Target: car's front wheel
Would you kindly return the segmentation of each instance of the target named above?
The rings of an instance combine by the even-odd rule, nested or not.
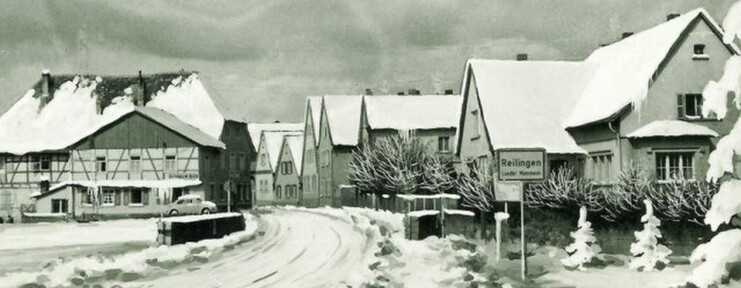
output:
[[[169,214],[169,215],[173,216],[178,215],[178,211],[174,209],[170,211]]]
[[[207,208],[203,208],[201,212],[201,214],[211,214],[211,210]]]

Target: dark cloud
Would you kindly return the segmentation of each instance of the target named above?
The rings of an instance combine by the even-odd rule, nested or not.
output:
[[[132,74],[139,70],[151,72],[185,69],[200,71],[207,89],[249,119],[259,121],[275,120],[300,121],[304,96],[314,94],[360,93],[366,88],[393,92],[416,88],[428,93],[440,86],[458,91],[464,62],[470,57],[512,59],[518,53],[528,53],[531,59],[566,60],[581,60],[599,44],[614,41],[624,31],[638,31],[663,22],[667,13],[682,13],[703,5],[720,21],[734,0],[637,0],[615,1],[587,0],[474,0],[466,1],[444,0],[324,0],[320,1],[254,0],[183,1],[175,0],[94,1],[90,0],[58,1],[0,1],[0,63],[4,68],[0,73],[0,108],[6,108],[36,80],[41,68],[51,68],[54,73],[88,72],[106,74]]]

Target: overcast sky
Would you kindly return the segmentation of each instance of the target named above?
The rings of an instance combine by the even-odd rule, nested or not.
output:
[[[681,13],[704,6],[720,23],[733,1],[705,0],[640,0],[620,1],[586,0],[401,0],[276,0],[190,1],[165,0],[161,1],[1,1],[0,9],[0,109],[5,110],[37,80],[43,68],[49,68],[52,73],[136,74],[139,69],[149,73],[183,70],[198,70],[209,92],[240,111],[249,121],[301,121],[305,96],[323,94],[358,94],[370,87],[377,94],[384,90],[390,93],[415,88],[427,94],[442,89],[453,89],[458,94],[464,63],[469,58],[513,59],[517,53],[528,53],[531,60],[582,60],[600,44],[617,40],[623,31],[639,31],[663,22],[668,13]]]

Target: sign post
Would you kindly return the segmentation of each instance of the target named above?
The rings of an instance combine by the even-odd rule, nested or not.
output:
[[[495,198],[498,201],[520,201],[521,249],[521,277],[524,281],[527,276],[527,266],[526,249],[524,217],[524,181],[541,181],[545,179],[545,158],[546,154],[544,149],[540,148],[528,149],[523,148],[519,149],[498,149],[496,158],[498,170],[498,174],[495,192]]]

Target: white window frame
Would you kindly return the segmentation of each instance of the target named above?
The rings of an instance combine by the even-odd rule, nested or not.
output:
[[[111,207],[115,206],[115,200],[116,194],[114,190],[110,190],[106,191],[104,190],[101,194],[101,206],[107,207]]]
[[[97,156],[95,161],[96,165],[96,172],[107,172],[108,165],[107,164],[107,157],[103,156]]]
[[[474,135],[470,138],[473,140],[477,139],[479,138],[481,133],[480,129],[479,118],[479,111],[478,109],[470,111],[472,118],[473,116]]]
[[[448,136],[441,136],[439,137],[438,138],[438,151],[441,152],[450,152],[450,137]]]
[[[163,159],[163,167],[164,171],[171,172],[176,172],[177,170],[177,155],[166,155]]]
[[[655,167],[654,171],[656,179],[659,183],[670,183],[678,180],[679,179],[674,179],[668,175],[671,171],[670,166],[670,161],[669,156],[672,154],[691,154],[691,166],[687,167],[683,165],[684,163],[683,157],[680,156],[678,159],[678,168],[684,175],[684,169],[689,168],[691,172],[691,179],[682,179],[686,182],[693,182],[697,181],[696,176],[696,164],[694,159],[696,155],[699,151],[699,149],[660,149],[653,151],[654,155],[654,163]],[[658,164],[658,160],[659,154],[665,154],[666,158],[664,164],[664,179],[660,179],[658,171],[659,169]]]
[[[139,173],[142,171],[141,168],[141,156],[134,155],[130,155],[129,158],[129,172],[132,173]]]

